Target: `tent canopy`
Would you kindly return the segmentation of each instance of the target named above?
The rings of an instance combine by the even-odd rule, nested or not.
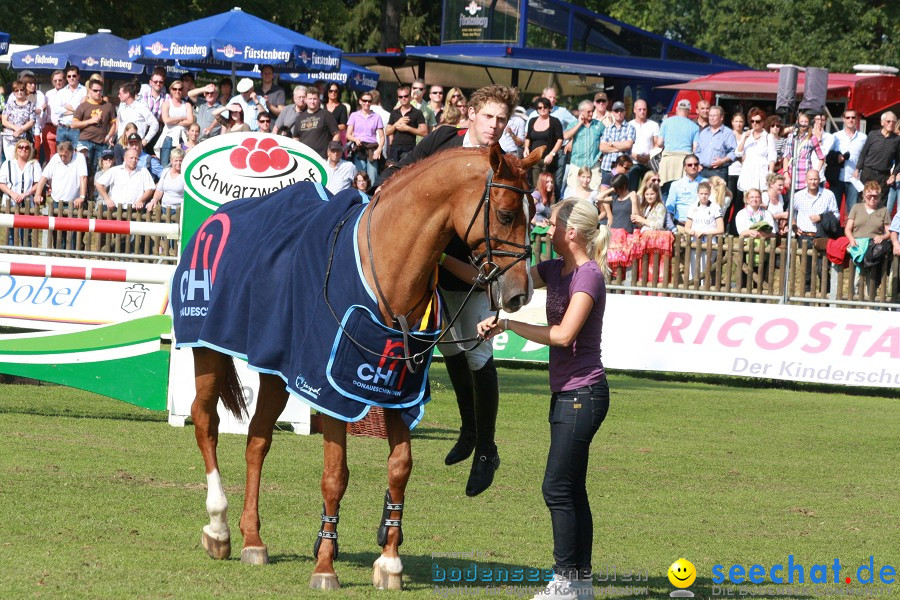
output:
[[[75,65],[81,70],[111,73],[139,74],[143,72],[144,66],[133,61],[128,55],[128,41],[104,31],[72,40],[47,45],[16,53],[11,56],[11,68],[18,70],[24,69],[49,71],[64,68],[68,65]]]
[[[130,42],[129,54],[142,63],[157,63],[177,60],[186,66],[196,66],[204,68],[229,68],[233,65],[269,65],[278,71],[337,71],[340,65],[341,50],[314,39],[249,14],[236,7],[230,11],[145,35]]]

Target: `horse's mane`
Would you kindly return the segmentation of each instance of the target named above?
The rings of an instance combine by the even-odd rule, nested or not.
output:
[[[394,187],[405,186],[416,179],[420,170],[426,170],[439,161],[451,160],[459,156],[466,155],[478,155],[486,160],[488,156],[488,148],[466,148],[460,147],[450,149],[442,150],[426,158],[406,166],[397,171],[384,185],[382,189],[382,193],[386,193]]]

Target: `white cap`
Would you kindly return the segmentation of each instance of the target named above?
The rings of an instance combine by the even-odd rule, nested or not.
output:
[[[689,111],[690,111],[692,107],[691,102],[687,99],[681,99],[677,104],[677,108],[680,109],[685,109]]]
[[[249,91],[253,89],[254,85],[252,80],[248,78],[243,78],[238,81],[236,88],[238,93],[244,93]]]

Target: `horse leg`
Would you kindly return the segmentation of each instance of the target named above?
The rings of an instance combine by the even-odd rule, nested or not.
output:
[[[397,549],[403,541],[401,522],[406,488],[412,469],[412,458],[410,440],[410,430],[403,421],[400,412],[395,410],[385,410],[385,419],[390,449],[388,464],[388,491],[386,495],[382,523],[379,529],[379,543],[382,547],[382,553],[373,566],[373,583],[376,588],[381,589],[402,590],[402,583],[403,566]]]
[[[347,488],[349,474],[346,459],[347,422],[323,414],[322,419],[324,443],[324,466],[321,487],[324,504],[322,527],[314,551],[317,561],[308,586],[313,589],[336,589],[340,587],[333,565],[338,549],[336,528],[340,502]]]
[[[202,544],[209,556],[215,559],[227,559],[231,553],[230,532],[227,521],[227,511],[228,505],[219,473],[216,452],[219,421],[217,406],[221,387],[225,379],[227,363],[231,358],[218,352],[204,348],[193,348],[196,395],[191,410],[196,440],[205,464],[208,488],[206,506],[211,522],[203,527]]]
[[[260,536],[260,522],[258,509],[259,491],[262,467],[271,445],[274,426],[278,417],[283,411],[288,399],[288,393],[281,379],[273,375],[261,374],[258,400],[255,413],[249,425],[246,452],[247,471],[244,506],[240,522],[240,529],[245,539],[241,553],[241,562],[249,564],[268,564],[267,549]]]

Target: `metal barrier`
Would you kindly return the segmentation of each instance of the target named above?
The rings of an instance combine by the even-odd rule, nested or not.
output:
[[[881,265],[858,272],[855,265],[845,266],[832,264],[827,257],[825,240],[794,239],[790,272],[784,268],[787,249],[786,237],[758,239],[719,235],[702,242],[682,234],[675,234],[671,256],[657,254],[636,256],[630,267],[614,270],[609,290],[627,293],[649,293],[665,296],[784,303],[817,304],[838,306],[881,307],[898,303],[900,297],[900,256],[887,256]],[[549,237],[536,235],[533,244],[535,261],[549,258]]]

